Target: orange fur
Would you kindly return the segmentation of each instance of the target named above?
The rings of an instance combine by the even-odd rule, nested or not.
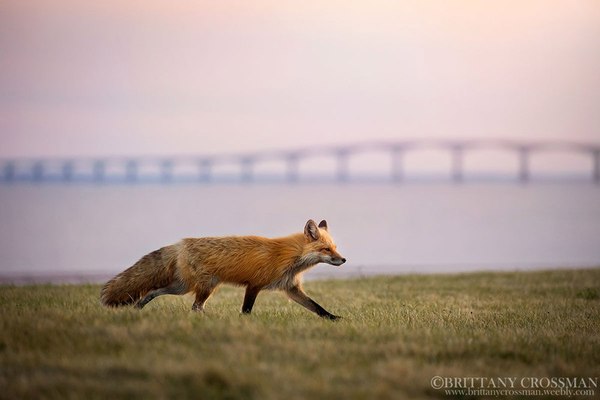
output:
[[[108,282],[102,290],[101,297],[102,303],[108,306],[115,306],[136,303],[140,308],[155,297],[162,294],[181,294],[191,292],[196,294],[194,309],[200,310],[214,289],[221,283],[227,283],[246,286],[248,298],[254,296],[263,289],[299,290],[302,294],[301,277],[303,272],[320,262],[325,262],[335,265],[341,265],[345,260],[337,251],[324,220],[317,227],[313,220],[308,220],[304,232],[274,239],[252,236],[189,238],[146,255],[135,264]],[[313,311],[318,312],[304,299],[298,300],[289,292],[292,298]],[[249,313],[255,298],[248,301]]]

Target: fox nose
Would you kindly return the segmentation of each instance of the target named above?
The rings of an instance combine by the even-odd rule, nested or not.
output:
[[[345,263],[347,261],[345,260],[347,259],[343,258],[341,259],[342,263]]]

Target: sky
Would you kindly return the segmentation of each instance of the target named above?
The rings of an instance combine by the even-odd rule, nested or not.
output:
[[[411,1],[156,1],[0,0],[0,158],[228,153],[366,141],[371,139],[444,138],[517,138],[600,142],[600,4],[597,0]]]

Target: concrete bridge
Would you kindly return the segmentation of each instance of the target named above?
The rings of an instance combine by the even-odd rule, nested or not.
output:
[[[439,150],[450,155],[449,180],[458,183],[465,181],[465,160],[472,154],[482,150],[497,150],[514,154],[514,180],[526,183],[532,179],[531,160],[539,154],[548,152],[571,153],[589,160],[590,169],[586,179],[600,185],[600,143],[582,143],[563,141],[487,140],[430,140],[416,139],[396,141],[376,141],[344,145],[234,154],[195,156],[79,158],[65,159],[32,159],[0,160],[0,183],[5,184],[24,182],[40,183],[44,182],[65,183],[75,182],[86,183],[153,183],[192,182],[208,183],[213,182],[275,182],[295,183],[309,180],[300,172],[300,163],[315,157],[331,158],[334,162],[331,177],[324,180],[339,182],[352,182],[356,181],[349,167],[352,158],[362,154],[375,152],[382,160],[387,159],[390,168],[386,174],[373,178],[375,180],[400,183],[408,179],[404,161],[407,155],[424,150]],[[268,178],[255,173],[256,167],[267,162],[276,162],[279,166],[278,178]],[[231,170],[227,178],[215,173],[215,169],[227,164]]]

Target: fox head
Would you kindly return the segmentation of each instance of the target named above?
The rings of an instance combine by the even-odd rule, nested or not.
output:
[[[327,223],[324,219],[317,225],[312,219],[307,221],[304,230],[306,241],[305,251],[303,256],[311,263],[327,263],[332,265],[339,266],[346,262],[346,260],[342,255],[337,252],[335,243],[329,233]]]

